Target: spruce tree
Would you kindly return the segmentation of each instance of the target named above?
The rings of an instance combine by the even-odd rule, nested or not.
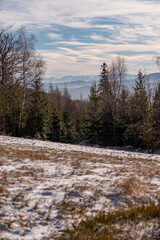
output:
[[[160,148],[160,83],[159,83],[156,90],[155,95],[153,99],[153,128],[154,144],[153,142],[154,146],[152,147],[156,148]]]
[[[121,92],[120,96],[118,100],[117,107],[117,116],[116,123],[117,121],[116,132],[116,136],[118,144],[118,145],[123,146],[125,143],[125,133],[127,129],[127,127],[129,120],[129,103],[130,95],[128,90],[123,87],[122,91]]]
[[[109,71],[108,67],[106,63],[104,63],[102,64],[100,69],[101,69],[100,77],[99,86],[99,90],[101,94],[102,95],[109,91],[110,91],[109,75]]]
[[[101,74],[99,86],[100,92],[100,117],[102,125],[102,132],[101,141],[105,144],[110,145],[114,144],[114,131],[113,116],[114,106],[113,101],[114,101],[112,92],[111,88],[109,72],[108,67],[106,63],[103,63],[101,67]]]
[[[101,135],[101,128],[100,111],[100,104],[99,87],[98,89],[96,83],[93,83],[90,89],[89,102],[89,106],[87,111],[86,122],[85,133],[86,131],[86,138],[92,143],[97,143],[100,141]]]
[[[52,121],[50,132],[49,139],[52,141],[58,142],[61,141],[61,132],[62,118],[60,114],[60,112],[59,114],[56,110],[52,112],[52,117],[51,115]]]
[[[130,113],[130,123],[127,130],[126,135],[126,137],[127,143],[132,145],[136,147],[146,147],[147,128],[148,129],[149,129],[150,121],[150,111],[148,98],[146,89],[145,84],[145,74],[143,74],[141,70],[139,70],[137,76],[138,76],[136,80],[134,89],[134,93],[130,100],[130,108],[131,106]]]

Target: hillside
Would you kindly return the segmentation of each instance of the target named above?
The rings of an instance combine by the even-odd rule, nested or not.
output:
[[[94,216],[101,211],[105,214],[119,209],[124,210],[129,207],[133,207],[152,202],[158,203],[160,199],[160,155],[155,155],[102,148],[91,147],[50,142],[31,139],[16,138],[4,136],[0,136],[0,179],[0,204],[1,208],[0,219],[0,239],[10,240],[27,239],[71,239],[66,232],[66,228],[73,229],[73,224],[77,224],[88,216]],[[155,234],[159,234],[158,216],[160,216],[160,209],[158,208],[159,214],[142,221],[140,219],[133,225],[131,220],[126,220],[123,224],[124,231],[122,231],[117,239],[124,239],[125,233],[127,232],[128,239],[148,239]],[[89,239],[76,237],[75,239]],[[149,238],[142,238],[147,235]],[[99,231],[102,228],[98,227]],[[118,227],[121,225],[114,225]]]

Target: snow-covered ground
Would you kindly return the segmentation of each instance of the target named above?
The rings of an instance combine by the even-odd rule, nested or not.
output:
[[[115,150],[104,148],[98,148],[67,144],[57,143],[28,139],[0,136],[0,235],[0,239],[17,239],[32,239],[54,239],[62,234],[67,227],[71,228],[73,223],[77,223],[86,216],[93,215],[102,210],[107,212],[113,209],[129,207],[135,204],[147,203],[152,200],[157,201],[160,199],[160,155],[156,155]]]

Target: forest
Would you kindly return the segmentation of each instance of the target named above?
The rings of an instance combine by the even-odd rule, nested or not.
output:
[[[46,64],[42,58],[35,49],[35,44],[36,40],[34,35],[28,33],[23,27],[14,32],[10,27],[0,30],[0,134],[13,136],[34,138],[59,142],[70,143],[93,144],[101,146],[131,146],[135,148],[145,149],[150,152],[160,149],[160,82],[153,88],[146,78],[146,74],[139,68],[133,89],[125,85],[125,76],[127,72],[127,66],[123,57],[119,56],[113,61],[109,63],[102,63],[100,70],[99,84],[93,83],[90,89],[90,93],[87,100],[82,98],[73,101],[66,87],[63,93],[51,84],[48,92],[44,92],[42,81],[46,71]],[[160,57],[156,55],[157,64],[159,64]]]

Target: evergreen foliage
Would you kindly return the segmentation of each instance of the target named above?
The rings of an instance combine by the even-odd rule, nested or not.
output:
[[[110,64],[102,63],[100,71],[100,79],[99,84],[93,83],[90,89],[90,93],[87,100],[82,99],[72,100],[67,88],[63,92],[51,85],[48,93],[44,92],[42,84],[42,79],[46,70],[44,61],[37,54],[34,46],[35,42],[35,37],[31,35],[23,28],[13,32],[11,28],[0,30],[0,134],[6,134],[16,136],[25,136],[34,137],[46,140],[79,143],[81,142],[94,144],[119,146],[130,145],[137,148],[142,148],[147,149],[149,153],[160,148],[160,82],[154,92],[147,87],[145,74],[139,69],[133,90],[125,87],[125,76],[127,69],[124,58],[119,56]],[[157,56],[157,64],[159,65],[160,56]]]
[[[159,149],[160,147],[160,83],[159,83],[156,90],[153,101],[153,114],[152,118],[153,130],[152,134],[153,136],[153,140],[154,148],[158,147]]]
[[[90,140],[91,143],[98,143],[101,137],[101,127],[100,110],[100,102],[99,87],[98,89],[96,83],[93,83],[90,90],[89,101],[90,101],[88,110],[85,112],[87,113],[86,120],[86,131],[87,139]]]

